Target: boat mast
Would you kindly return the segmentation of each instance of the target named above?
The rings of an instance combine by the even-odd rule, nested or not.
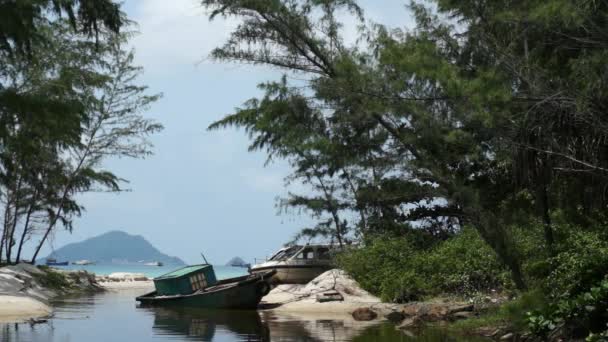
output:
[[[200,253],[205,262],[205,264],[209,265],[207,264],[209,264],[203,253],[202,252]]]

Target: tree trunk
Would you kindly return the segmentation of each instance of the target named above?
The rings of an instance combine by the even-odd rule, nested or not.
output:
[[[546,157],[541,161],[540,170],[536,175],[537,181],[536,196],[537,208],[539,215],[543,223],[544,237],[548,249],[549,255],[554,256],[554,236],[551,218],[550,216],[549,189],[549,183],[551,175],[551,170],[548,164]]]
[[[0,261],[2,260],[3,254],[4,252],[5,254],[5,247],[8,234],[9,224],[10,206],[11,202],[10,197],[7,193],[7,201],[5,207],[3,223],[2,230],[2,237],[0,240]],[[8,259],[6,262],[9,263]]]
[[[366,215],[364,211],[364,206],[360,205],[359,200],[357,194],[357,190],[353,183],[349,173],[345,170],[343,170],[350,188],[353,193],[353,198],[354,196],[356,207],[357,205],[357,210],[360,216],[361,222],[361,232],[363,235],[367,227],[367,220]]]
[[[73,178],[80,170],[82,166],[89,156],[91,152],[91,146],[92,142],[96,135],[96,134],[101,127],[103,122],[104,121],[100,120],[94,129],[89,137],[89,141],[83,153],[80,158],[76,167],[71,174],[67,181],[66,186],[62,195],[55,217],[50,221],[48,226],[43,237],[39,243],[32,257],[31,263],[34,264],[37,257],[48,236],[55,226],[59,217],[60,217],[62,210],[71,188]]]
[[[543,185],[541,189],[538,192],[537,199],[541,216],[543,222],[544,236],[547,246],[549,254],[552,256],[555,254],[554,249],[554,236],[551,218],[549,213],[548,192],[547,188]]]
[[[14,194],[15,199],[14,200],[14,211],[12,219],[11,228],[7,237],[7,263],[11,263],[12,251],[15,244],[15,240],[14,237],[18,221],[19,211],[19,207],[20,201],[18,197],[18,194],[21,190],[22,179],[20,177],[16,188]]]
[[[26,219],[24,224],[23,231],[21,235],[17,252],[16,261],[16,263],[19,263],[20,261],[23,246],[29,229],[29,225],[32,213],[33,213],[37,200],[37,192],[36,192],[33,198],[33,200],[30,206],[26,215]]]
[[[527,287],[521,268],[521,263],[512,243],[510,243],[507,232],[503,228],[496,218],[490,213],[491,217],[483,219],[478,212],[472,216],[476,218],[474,222],[470,222],[476,229],[482,238],[495,252],[502,263],[508,268],[511,273],[512,279],[517,289],[523,291],[527,289]]]
[[[3,248],[4,244],[5,236],[6,233],[4,228],[2,228],[2,235],[0,239],[0,263],[2,263],[2,258]]]

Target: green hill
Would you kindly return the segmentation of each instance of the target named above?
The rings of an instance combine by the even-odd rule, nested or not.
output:
[[[154,247],[144,237],[137,235],[131,235],[121,231],[113,231],[76,243],[67,244],[51,253],[47,258],[54,258],[60,261],[73,261],[86,259],[101,263],[133,263],[141,261],[146,262],[158,261],[166,264],[181,265],[185,264],[181,259],[164,254]]]

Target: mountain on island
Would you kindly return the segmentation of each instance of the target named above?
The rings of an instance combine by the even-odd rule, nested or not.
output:
[[[238,257],[233,257],[226,265],[226,266],[241,267],[245,267],[249,266],[249,264],[245,262],[242,258]]]
[[[76,243],[70,243],[54,251],[45,259],[53,258],[59,261],[65,261],[90,260],[99,263],[111,263],[162,262],[163,264],[180,265],[186,264],[181,259],[164,254],[154,247],[143,237],[139,235],[131,235],[121,231],[110,231],[110,232]]]

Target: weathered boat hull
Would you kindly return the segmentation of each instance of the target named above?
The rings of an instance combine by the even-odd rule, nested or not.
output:
[[[275,266],[271,266],[255,268],[250,269],[252,274],[259,274],[272,270],[277,271],[269,281],[273,284],[305,284],[331,268],[331,265],[277,265]]]
[[[142,305],[165,306],[173,306],[192,307],[214,309],[256,309],[263,296],[267,294],[269,289],[268,280],[275,272],[266,272],[266,273],[253,276],[247,276],[223,280],[216,285],[204,291],[186,295],[159,296],[156,291],[136,298]]]

